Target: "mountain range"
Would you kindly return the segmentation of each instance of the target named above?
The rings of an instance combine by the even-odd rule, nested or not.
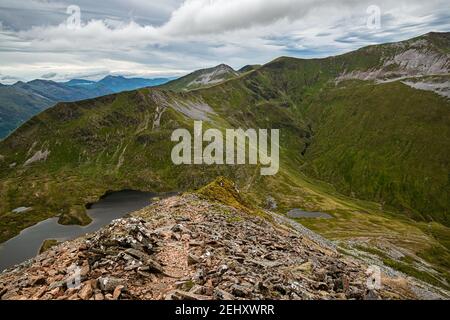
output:
[[[370,46],[343,55],[319,59],[302,59],[282,57],[261,66],[249,66],[238,72],[225,65],[199,71],[155,88],[146,88],[75,102],[63,102],[33,117],[0,143],[0,242],[10,238],[25,228],[47,218],[57,216],[62,224],[87,224],[86,205],[95,201],[108,191],[130,189],[149,191],[185,191],[201,187],[219,175],[234,179],[247,202],[285,214],[295,208],[328,213],[332,219],[296,219],[307,227],[340,244],[341,250],[351,254],[357,249],[376,261],[419,279],[448,289],[450,280],[450,200],[450,99],[450,33],[430,33],[404,42]],[[260,176],[258,166],[174,165],[171,161],[171,133],[178,128],[193,129],[193,120],[203,120],[205,126],[222,130],[229,128],[255,128],[280,129],[280,172],[275,176]],[[13,210],[20,207],[31,208],[25,214]]]
[[[79,79],[75,79],[65,82],[58,82],[46,80],[35,80],[25,83],[20,81],[12,85],[0,85],[0,139],[3,138],[15,129],[21,124],[43,110],[59,102],[67,102],[93,98],[118,92],[137,89],[149,86],[156,86],[171,80],[167,78],[148,79],[140,78],[127,78],[120,76],[108,76],[98,81],[92,81]]]

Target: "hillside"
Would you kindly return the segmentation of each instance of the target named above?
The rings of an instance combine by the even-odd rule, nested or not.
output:
[[[138,89],[143,87],[160,85],[170,80],[168,79],[154,79],[128,78],[112,76],[108,76],[98,81],[93,81],[74,79],[64,83],[45,80],[34,80],[26,83],[22,82],[18,82],[13,85],[4,85],[0,86],[0,139],[3,138],[33,116],[59,102],[66,102],[82,100],[125,91]]]
[[[383,272],[381,277],[380,288],[367,288],[368,266],[360,260],[338,253],[332,244],[317,236],[313,238],[299,224],[298,229],[280,222],[271,222],[256,215],[226,204],[212,201],[198,193],[168,198],[132,214],[132,217],[117,220],[95,233],[76,240],[57,245],[34,259],[0,275],[0,299],[83,300],[154,299],[181,300],[290,299],[427,299],[448,298],[447,293],[426,285],[414,279]],[[204,187],[203,193],[233,194],[237,192],[229,181],[218,180],[222,187],[218,185],[212,190],[205,191],[211,186]],[[68,286],[76,283],[76,276],[66,267],[80,265],[80,285],[74,288]],[[239,203],[241,199],[233,198],[234,202]]]
[[[148,88],[72,103],[61,103],[33,118],[0,143],[0,242],[11,238],[26,227],[50,217],[58,216],[61,223],[89,223],[90,219],[85,213],[85,205],[95,201],[109,190],[182,191],[200,187],[220,174],[234,179],[248,199],[257,206],[265,207],[269,196],[277,203],[276,210],[283,214],[294,208],[329,213],[334,219],[298,220],[329,239],[346,242],[349,251],[358,246],[398,269],[444,287],[448,286],[450,265],[449,216],[450,100],[441,94],[409,85],[405,81],[439,81],[448,79],[448,34],[429,34],[418,38],[399,43],[364,48],[341,56],[312,60],[281,58],[235,78],[199,89],[180,92],[173,88]],[[192,130],[193,120],[203,120],[205,127],[226,128],[277,128],[281,130],[280,145],[280,172],[274,177],[261,177],[256,166],[176,166],[172,164],[170,136],[174,129],[187,128]],[[395,73],[378,72],[388,61],[402,55],[401,63],[387,68]],[[29,207],[27,214],[12,212],[17,207]],[[374,72],[378,76],[362,79],[356,75]],[[421,63],[414,64],[419,55]]]
[[[215,67],[198,70],[185,76],[167,83],[162,86],[162,88],[171,90],[179,92],[192,90],[204,88],[221,83],[227,80],[235,78],[239,76],[239,73],[229,66],[222,64]]]

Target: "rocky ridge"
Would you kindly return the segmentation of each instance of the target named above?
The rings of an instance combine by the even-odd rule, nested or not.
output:
[[[382,289],[367,289],[367,265],[350,257],[343,256],[328,242],[307,229],[286,223],[285,219],[269,213],[264,214],[239,206],[233,206],[213,201],[204,196],[207,192],[196,194],[186,194],[162,200],[127,217],[113,221],[110,225],[93,234],[57,245],[33,259],[0,274],[0,299],[67,299],[102,300],[125,299],[184,299],[193,300],[226,299],[404,299],[419,298],[408,280],[399,278],[395,279],[382,275]],[[229,192],[215,188],[215,192],[221,192],[220,197],[237,195],[232,201],[241,202],[237,191]]]

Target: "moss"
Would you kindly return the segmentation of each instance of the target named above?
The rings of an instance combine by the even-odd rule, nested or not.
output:
[[[235,208],[239,210],[248,214],[260,217],[269,221],[273,221],[272,217],[259,208],[252,205],[242,196],[240,192],[237,188],[234,182],[227,178],[222,176],[217,178],[213,181],[204,187],[200,189],[196,192],[199,196],[204,198],[208,200],[218,202]]]
[[[41,246],[40,251],[39,249],[39,254],[40,254],[48,250],[52,247],[57,245],[58,243],[59,245],[59,241],[54,239],[46,239]]]
[[[234,182],[227,178],[223,177],[219,177],[204,187],[195,192],[200,196],[208,200],[219,202],[228,205],[237,209],[248,213],[253,210],[249,206],[243,199],[241,195]]]
[[[242,217],[236,216],[232,216],[234,217],[228,217],[227,220],[228,223],[239,222],[241,222],[243,220]]]

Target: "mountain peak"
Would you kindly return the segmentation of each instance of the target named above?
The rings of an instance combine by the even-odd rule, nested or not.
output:
[[[230,79],[238,77],[239,73],[229,66],[225,64],[220,64],[214,67],[202,69],[195,71],[183,77],[176,80],[172,81],[167,84],[162,87],[176,91],[186,91],[198,89],[218,84]]]

